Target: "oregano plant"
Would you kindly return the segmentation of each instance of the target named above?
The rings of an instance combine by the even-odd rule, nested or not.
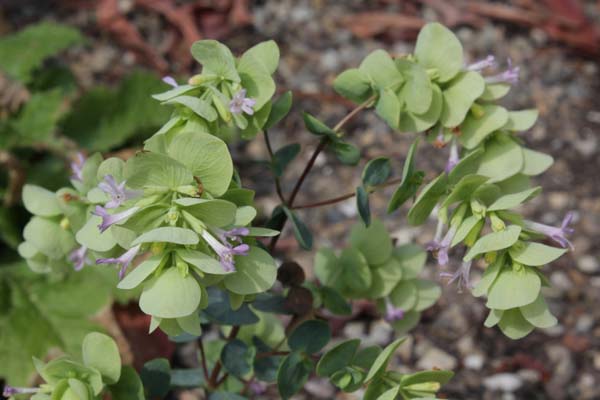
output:
[[[393,56],[384,50],[373,51],[355,68],[341,72],[334,82],[335,91],[357,105],[333,127],[314,116],[304,112],[305,127],[319,142],[290,193],[282,191],[283,173],[301,151],[297,142],[274,150],[267,131],[282,120],[292,107],[291,92],[273,99],[280,50],[273,41],[260,43],[236,58],[224,44],[211,40],[197,41],[190,50],[203,69],[184,83],[165,77],[170,89],[152,96],[172,112],[165,124],[129,159],[79,154],[73,159],[71,185],[54,192],[29,184],[23,190],[23,202],[33,216],[24,230],[19,252],[33,271],[46,274],[70,262],[75,269],[114,267],[120,279],[118,288],[139,291],[139,308],[151,317],[149,332],[160,329],[177,342],[198,342],[198,369],[186,370],[171,369],[166,360],[153,360],[140,372],[143,391],[133,370],[119,376],[120,361],[108,339],[95,333],[84,341],[84,365],[60,359],[36,368],[47,383],[35,389],[6,387],[5,394],[35,393],[33,399],[100,399],[106,386],[115,399],[162,398],[171,387],[201,387],[210,399],[242,399],[275,392],[285,400],[294,395],[315,375],[328,380],[343,392],[361,391],[366,400],[433,399],[454,373],[440,370],[407,373],[394,371],[392,360],[406,333],[417,325],[422,312],[433,305],[442,293],[438,283],[421,277],[429,252],[437,262],[441,279],[485,300],[489,313],[484,325],[498,328],[510,339],[520,339],[536,328],[547,328],[557,323],[544,300],[542,287],[549,285],[542,268],[568,251],[571,215],[557,228],[524,219],[518,208],[542,190],[530,181],[553,165],[552,157],[525,147],[518,133],[530,129],[538,116],[535,110],[510,111],[497,104],[519,78],[519,67],[499,62],[492,56],[467,65],[460,42],[452,32],[436,22],[422,28],[413,53]],[[402,175],[393,179],[389,157],[370,159],[362,171],[360,185],[345,195],[298,206],[296,199],[320,152],[331,151],[343,164],[356,165],[362,157],[359,149],[344,138],[344,127],[357,114],[374,110],[397,134],[413,135],[414,141],[405,157]],[[313,235],[295,210],[329,205],[354,197],[360,218],[351,230],[344,249],[318,248],[314,263],[315,280],[307,281],[303,268],[291,260],[279,265],[274,256],[280,233],[289,221],[299,245],[306,250],[314,247]],[[263,134],[277,191],[280,202],[264,226],[257,225],[253,190],[243,185],[225,140],[237,132],[246,141]],[[398,338],[384,348],[365,345],[358,339],[340,341],[333,337],[328,318],[352,315],[352,304],[357,300],[373,302],[382,318],[392,326]],[[410,225],[423,225],[431,216],[437,220],[437,232],[425,249],[414,243],[396,243],[369,205],[369,194],[388,186],[397,186],[387,205],[389,215],[410,202],[406,218]],[[447,160],[445,169],[433,178],[418,169],[418,148],[430,144]],[[469,270],[482,267],[483,278],[473,283]]]

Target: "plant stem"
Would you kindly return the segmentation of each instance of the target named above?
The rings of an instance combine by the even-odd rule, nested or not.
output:
[[[298,209],[315,208],[334,204],[348,199],[356,196],[356,192],[351,192],[353,193],[348,193],[341,196],[336,197],[324,200],[318,202],[294,206],[293,209]],[[396,178],[379,185],[377,185],[368,189],[368,193],[373,193],[378,189],[387,187],[396,184],[401,183],[402,178]]]
[[[280,178],[276,175],[274,171],[273,170],[273,174],[276,188],[277,194],[279,198],[282,203],[285,203],[285,198],[282,191],[281,186]],[[271,162],[273,162],[274,158],[274,155],[267,130],[265,130],[263,134],[265,142]]]
[[[297,195],[306,178],[313,167],[318,156],[325,148],[329,141],[328,137],[324,136],[320,141],[295,185],[287,202],[282,202],[287,208],[292,208]],[[376,96],[372,96],[364,102],[357,106],[351,111],[334,126],[333,131],[337,132],[342,129],[345,124],[361,111],[370,105]],[[269,247],[270,252],[273,252],[278,241],[282,234],[272,237]],[[287,216],[284,216],[278,230],[282,231],[287,221]]]
[[[219,380],[218,381],[218,377],[222,367],[222,363],[218,359],[214,367],[211,375],[208,381],[208,387],[214,389],[218,387],[225,379]],[[227,338],[228,342],[236,338],[239,332],[240,328],[239,326],[233,326],[231,331]]]
[[[208,368],[207,369],[206,357],[202,339],[201,337],[199,340],[199,347],[201,358],[202,367],[205,380],[207,382],[209,381]]]

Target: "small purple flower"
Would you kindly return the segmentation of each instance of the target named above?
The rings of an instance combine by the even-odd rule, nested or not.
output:
[[[390,323],[400,320],[404,318],[404,310],[400,308],[394,306],[388,299],[385,300],[385,305],[386,309],[385,311],[384,320]]]
[[[116,264],[121,266],[119,273],[119,279],[123,278],[128,267],[131,263],[139,251],[142,244],[139,244],[128,250],[119,257],[117,258],[103,258],[96,260],[96,264]]]
[[[234,114],[240,114],[243,112],[249,115],[253,115],[254,111],[252,107],[256,104],[256,100],[246,97],[246,89],[242,89],[236,93],[233,97],[229,104],[229,110]]]
[[[77,152],[76,159],[72,162],[71,162],[70,166],[72,174],[70,178],[75,181],[82,182],[83,180],[83,167],[86,160],[85,156],[81,152]]]
[[[499,74],[484,78],[486,82],[491,84],[498,83],[507,83],[513,85],[518,83],[520,70],[519,66],[513,67],[512,65],[512,61],[508,58],[508,68],[504,71]]]
[[[164,76],[162,79],[163,82],[175,88],[176,88],[179,86],[175,79],[173,77],[169,76]]]
[[[127,219],[138,211],[140,207],[133,207],[129,209],[119,213],[113,214],[108,214],[106,208],[100,206],[96,206],[95,211],[91,214],[102,217],[102,222],[98,227],[102,233],[105,231],[112,225]]]
[[[451,284],[455,281],[457,282],[457,286],[459,293],[463,291],[463,288],[467,288],[465,289],[470,290],[474,287],[470,282],[470,271],[472,263],[471,260],[467,262],[462,262],[461,266],[453,273],[445,272],[440,273],[440,277],[449,278],[447,284]]]
[[[87,263],[88,265],[87,250],[88,250],[86,246],[81,246],[70,253],[69,257],[69,261],[74,262],[74,271],[80,271]]]
[[[492,68],[496,67],[497,64],[493,55],[489,55],[485,58],[477,61],[473,63],[466,66],[466,70],[471,71],[476,71],[478,72],[488,68]]]
[[[124,181],[119,184],[118,185],[112,175],[106,175],[103,182],[100,182],[98,186],[100,189],[111,197],[110,201],[106,203],[105,208],[111,209],[112,208],[116,208],[122,205],[126,201],[133,198],[138,197],[141,193],[138,191],[134,191],[126,189],[125,188],[126,181]]]
[[[40,389],[36,388],[30,388],[14,387],[7,385],[5,385],[2,392],[4,397],[8,398],[15,395],[20,394],[32,394],[36,393],[40,391]]]
[[[222,242],[228,243],[228,241],[232,241],[242,243],[242,237],[249,235],[249,229],[245,227],[237,227],[227,231],[219,229],[216,229],[217,235]]]
[[[448,174],[451,172],[454,167],[458,164],[459,160],[458,148],[455,142],[453,140],[453,142],[450,149],[450,154],[445,168],[445,172]]]
[[[234,256],[244,256],[248,254],[250,247],[246,244],[240,244],[234,247],[229,243],[227,241],[221,242],[205,229],[201,235],[202,237],[218,256],[221,264],[226,272],[236,272]]]
[[[446,234],[440,242],[439,237],[437,237],[431,242],[427,245],[426,249],[433,252],[437,257],[439,266],[443,266],[447,265],[449,261],[448,252],[450,248],[450,245],[455,235],[457,230],[457,226],[451,226],[448,230]]]
[[[251,380],[249,387],[252,392],[256,395],[261,395],[265,393],[267,388],[266,385],[261,382],[260,382],[253,380],[252,382]]]
[[[543,234],[557,243],[564,248],[569,247],[572,251],[574,248],[573,244],[567,239],[567,235],[571,235],[575,232],[573,228],[569,227],[574,217],[574,212],[568,212],[565,216],[560,227],[555,227],[531,221],[526,221],[526,227],[532,230]]]

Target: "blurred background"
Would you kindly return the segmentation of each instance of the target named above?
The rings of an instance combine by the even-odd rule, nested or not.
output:
[[[539,108],[538,124],[520,136],[532,148],[555,156],[555,165],[537,180],[545,192],[526,207],[525,216],[555,226],[570,209],[576,212],[574,250],[547,269],[551,282],[549,306],[561,324],[548,330],[537,330],[520,341],[510,341],[496,329],[483,328],[486,311],[481,301],[447,286],[438,305],[428,310],[395,361],[400,369],[440,368],[456,370],[457,374],[443,392],[448,399],[600,399],[600,379],[600,149],[600,2],[596,0],[514,0],[510,1],[440,0],[260,0],[0,0],[0,376],[22,385],[31,378],[30,354],[42,358],[60,351],[76,352],[84,331],[100,326],[118,338],[125,359],[138,366],[157,356],[167,357],[180,366],[197,366],[194,344],[177,347],[160,334],[146,335],[148,321],[125,296],[114,296],[114,276],[92,268],[60,278],[30,274],[15,250],[28,215],[20,204],[20,190],[26,181],[54,189],[68,183],[67,165],[78,151],[112,153],[126,158],[140,148],[142,140],[159,128],[170,112],[148,96],[168,88],[159,78],[169,74],[181,81],[199,70],[187,50],[196,39],[213,38],[223,41],[237,54],[259,41],[273,38],[280,44],[282,58],[276,77],[280,91],[292,90],[295,98],[291,115],[270,134],[275,149],[293,141],[302,143],[302,152],[284,178],[283,189],[289,192],[317,142],[303,130],[300,112],[306,110],[333,124],[350,108],[330,87],[337,73],[357,65],[371,50],[382,47],[395,54],[411,52],[418,30],[427,21],[438,21],[450,27],[462,40],[468,62],[492,54],[501,60],[508,58],[521,68],[521,81],[502,102],[511,109]],[[347,125],[347,137],[362,149],[363,163],[355,168],[340,165],[334,158],[322,154],[297,201],[298,205],[354,191],[366,160],[383,155],[391,157],[398,177],[413,135],[394,133],[372,113],[366,112]],[[231,141],[232,151],[246,186],[256,190],[261,217],[266,218],[277,203],[263,142],[258,138],[254,142]],[[357,215],[353,201],[301,213],[315,234],[315,250],[324,245],[341,246]],[[335,323],[337,336],[362,337],[366,343],[386,344],[393,335],[391,328],[366,310],[359,320]],[[421,228],[407,227],[403,208],[384,221],[399,243],[425,243],[433,237],[433,220]],[[299,250],[291,232],[285,231],[277,249],[281,258],[297,260],[310,275],[314,253]],[[422,144],[417,164],[431,178],[444,167],[448,151]],[[327,382],[312,381],[298,398],[329,399],[337,396]],[[382,218],[391,190],[371,196],[371,208]],[[198,393],[184,391],[171,398],[199,399]],[[436,278],[435,262],[430,259],[428,272]]]

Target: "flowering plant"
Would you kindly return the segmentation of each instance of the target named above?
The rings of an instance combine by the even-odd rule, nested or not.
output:
[[[437,220],[436,235],[426,248],[438,261],[442,277],[477,296],[486,296],[489,311],[485,326],[498,326],[507,337],[517,340],[537,328],[547,328],[556,323],[543,298],[542,286],[549,285],[540,268],[561,256],[569,246],[570,214],[559,229],[525,220],[515,209],[541,192],[529,180],[549,168],[553,158],[525,147],[516,133],[530,129],[538,116],[535,110],[509,111],[496,103],[518,79],[519,70],[508,62],[505,72],[487,74],[498,67],[494,56],[466,65],[459,40],[441,24],[431,23],[420,31],[414,54],[395,57],[380,49],[369,54],[358,67],[342,72],[333,83],[337,92],[358,105],[333,128],[305,112],[305,126],[320,141],[289,197],[284,195],[280,183],[284,171],[300,151],[296,143],[273,152],[267,131],[289,113],[292,97],[288,92],[273,102],[279,51],[274,41],[257,44],[237,59],[225,45],[209,39],[197,42],[190,49],[203,70],[181,85],[169,76],[163,80],[173,88],[152,97],[174,110],[166,124],[145,142],[144,149],[127,160],[79,155],[72,165],[71,187],[52,192],[32,184],[24,187],[23,201],[34,216],[24,230],[20,253],[34,271],[49,272],[70,260],[77,270],[95,265],[116,265],[122,289],[140,289],[139,308],[151,317],[150,332],[160,329],[177,341],[197,341],[201,368],[192,375],[163,366],[173,386],[204,387],[210,399],[239,398],[263,394],[274,382],[281,398],[289,398],[301,389],[314,371],[347,393],[363,389],[366,400],[433,398],[453,372],[436,370],[406,374],[387,369],[402,337],[384,348],[364,347],[357,338],[326,347],[332,338],[327,316],[352,314],[351,300],[374,300],[382,316],[402,336],[418,323],[421,312],[434,304],[442,292],[436,283],[420,278],[428,254],[416,244],[395,245],[380,219],[371,217],[369,194],[386,186],[399,184],[388,204],[389,214],[414,197],[406,218],[411,225],[422,225],[432,213]],[[361,151],[344,139],[342,129],[353,116],[371,107],[396,132],[413,132],[438,148],[449,148],[447,167],[431,180],[416,168],[419,136],[407,154],[401,178],[392,180],[390,162],[385,156],[368,161],[363,171],[361,184],[352,194],[299,207],[294,202],[319,153],[329,149],[345,164],[356,165]],[[361,219],[350,232],[349,245],[338,254],[334,249],[320,248],[315,259],[316,282],[307,282],[302,268],[292,261],[278,265],[273,256],[280,232],[289,220],[300,246],[310,250],[313,236],[294,210],[327,205],[354,196]],[[254,192],[243,185],[224,139],[234,130],[247,140],[263,132],[281,204],[275,208],[266,226],[255,226]],[[100,391],[93,388],[85,398],[75,389],[51,398],[70,399],[98,398]],[[478,284],[471,283],[470,271],[475,264],[485,269]],[[149,397],[163,396],[167,389],[152,385],[145,390]],[[204,331],[217,327],[222,336],[209,342]],[[561,247],[541,243],[545,236]],[[144,398],[130,393],[127,398]],[[282,319],[290,321],[284,330]]]

